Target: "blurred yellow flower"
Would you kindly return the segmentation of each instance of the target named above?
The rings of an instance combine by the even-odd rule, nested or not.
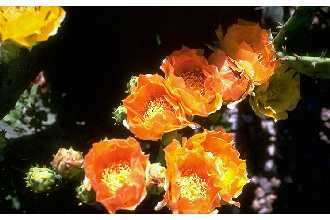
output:
[[[3,42],[8,39],[12,40],[25,47],[30,48],[38,42],[45,41],[51,36],[55,35],[57,32],[57,30],[63,20],[65,16],[65,11],[61,7],[51,6],[18,7],[10,6],[8,7],[4,6],[0,8],[0,41]]]
[[[260,86],[255,89],[255,95],[250,97],[249,101],[252,108],[258,116],[263,117],[272,117],[275,121],[287,119],[288,116],[287,111],[290,111],[294,109],[299,101],[300,97],[300,79],[299,75],[293,69],[289,69],[286,65],[282,65],[276,69],[275,73],[270,80],[270,81]]]

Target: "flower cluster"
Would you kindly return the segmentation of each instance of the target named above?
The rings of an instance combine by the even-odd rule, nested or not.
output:
[[[235,148],[233,142],[233,136],[221,129],[212,131],[204,130],[203,133],[197,134],[188,139],[183,137],[182,143],[174,139],[170,144],[165,147],[165,151],[166,169],[158,164],[150,164],[148,155],[145,155],[136,139],[130,137],[126,139],[106,139],[94,144],[91,149],[85,157],[84,164],[85,174],[96,193],[96,200],[104,205],[111,214],[119,210],[134,210],[144,199],[146,195],[148,186],[157,184],[165,189],[164,200],[157,205],[156,211],[166,205],[171,209],[173,213],[211,213],[224,202],[239,206],[239,202],[233,200],[241,194],[243,188],[248,182],[246,166],[245,161],[240,159],[238,151]]]
[[[158,203],[154,210],[167,206],[173,213],[215,213],[221,205],[226,203],[239,206],[237,199],[248,181],[246,162],[240,159],[240,155],[234,145],[233,135],[221,129],[211,130],[205,130],[181,141],[172,135],[162,136],[165,134],[189,126],[193,128],[200,127],[193,121],[194,116],[207,117],[220,109],[224,105],[240,102],[250,95],[250,103],[258,115],[282,119],[286,117],[286,110],[292,109],[297,103],[299,96],[299,78],[295,77],[295,73],[283,67],[277,68],[279,64],[268,32],[255,23],[239,20],[237,24],[231,26],[223,37],[220,27],[216,32],[219,39],[219,48],[215,48],[208,58],[204,56],[203,50],[184,47],[164,58],[160,66],[161,74],[141,74],[132,77],[128,84],[127,97],[123,100],[123,104],[114,111],[114,118],[117,124],[121,122],[140,140],[160,141],[164,145],[166,168],[157,163],[152,164],[148,161],[148,156],[144,154],[138,141],[132,137],[125,139],[108,139],[95,143],[85,158],[84,164],[85,174],[96,194],[96,200],[104,205],[111,214],[121,209],[133,210],[142,202],[146,195],[148,186],[157,186],[165,191],[163,200]],[[289,87],[294,96],[289,99],[282,90]]]
[[[129,84],[128,95],[123,101],[121,114],[117,113],[116,120],[123,118],[126,126],[137,138],[144,140],[151,140],[155,141],[161,139],[163,134],[188,126],[193,127],[199,126],[191,121],[194,116],[207,117],[225,105],[239,102],[251,95],[250,102],[254,111],[261,116],[272,117],[276,120],[285,118],[284,112],[293,108],[297,103],[299,95],[299,83],[291,88],[293,93],[298,95],[291,99],[281,93],[276,102],[266,102],[265,96],[269,96],[270,90],[277,85],[278,78],[283,78],[281,74],[276,71],[280,66],[271,40],[271,34],[255,23],[239,20],[238,23],[228,28],[227,32],[223,37],[220,27],[216,32],[219,39],[219,48],[214,48],[212,53],[207,59],[203,54],[203,49],[192,49],[185,47],[172,53],[163,60],[160,67],[162,74],[142,74],[133,77]],[[265,111],[261,111],[262,106],[272,109],[274,116]],[[291,83],[286,81],[284,88]],[[258,99],[258,105],[254,104]]]
[[[255,23],[239,20],[237,24],[231,25],[223,37],[221,27],[216,32],[219,39],[219,46],[206,58],[203,50],[184,47],[173,52],[164,58],[160,66],[161,74],[142,74],[132,77],[128,84],[127,97],[123,100],[123,104],[114,111],[114,118],[117,124],[121,122],[140,140],[159,141],[167,133],[187,127],[196,128],[201,126],[193,122],[194,116],[206,117],[219,110],[224,105],[240,102],[250,95],[250,104],[257,115],[271,117],[278,120],[287,118],[287,111],[293,109],[299,100],[299,76],[293,71],[284,66],[279,66],[270,34]],[[235,147],[233,135],[222,129],[206,130],[189,138],[184,137],[179,141],[170,135],[163,143],[166,167],[158,163],[150,163],[149,156],[144,153],[139,142],[133,137],[122,139],[105,139],[93,144],[88,153],[83,157],[81,152],[63,148],[59,149],[51,164],[53,169],[36,167],[30,169],[25,178],[27,185],[32,191],[40,193],[52,190],[61,179],[72,180],[82,177],[82,168],[85,174],[83,183],[76,188],[77,197],[83,204],[93,204],[94,200],[102,204],[110,214],[120,210],[134,210],[145,198],[151,186],[162,188],[165,192],[163,200],[158,203],[154,210],[167,206],[173,213],[215,213],[220,206],[226,203],[239,206],[238,197],[242,192],[245,185],[249,182],[246,164]],[[55,34],[65,15],[65,11],[60,7],[0,7],[0,44],[8,40],[14,41],[19,45],[30,49],[39,42],[44,41]]]
[[[231,134],[226,133],[223,129],[211,131],[205,130],[203,133],[197,134],[188,139],[183,139],[182,143],[176,140],[174,140],[164,149],[167,169],[166,182],[166,193],[163,200],[158,206],[166,205],[175,213],[211,213],[224,202],[239,206],[239,202],[233,201],[233,198],[237,198],[242,191],[243,187],[248,181],[245,161],[240,159],[238,153],[233,144],[233,138]]]

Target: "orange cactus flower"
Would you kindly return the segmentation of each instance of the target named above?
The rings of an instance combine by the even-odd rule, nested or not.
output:
[[[166,205],[171,209],[173,213],[210,213],[214,211],[216,207],[220,207],[220,198],[218,194],[220,188],[217,183],[217,178],[218,176],[215,165],[215,159],[212,155],[200,150],[190,150],[181,146],[179,142],[175,139],[164,149],[167,169],[166,174],[166,191],[163,201],[159,203],[156,209],[158,209]]]
[[[254,86],[253,85],[252,81],[248,75],[244,70],[244,68],[239,65],[239,63],[229,57],[221,50],[217,49],[215,52],[210,55],[209,59],[209,63],[213,64],[217,66],[219,70],[219,76],[221,80],[222,84],[222,94],[224,103],[229,103],[238,102],[244,99],[248,94],[252,92]]]
[[[170,94],[164,84],[164,80],[160,75],[154,74],[152,75],[139,75],[137,85],[133,88],[131,94],[122,102],[127,111],[127,123],[130,131],[137,137],[144,140],[159,140],[163,134],[178,129],[180,129],[188,125],[194,125],[187,120],[182,107]]]
[[[249,181],[247,176],[246,163],[245,161],[239,158],[239,152],[234,148],[233,134],[227,133],[222,129],[212,131],[204,130],[204,132],[193,136],[187,140],[184,146],[189,149],[196,149],[203,148],[204,151],[212,153],[216,158],[216,165],[219,177],[219,182],[221,190],[219,192],[221,199],[226,202],[239,206],[239,203],[232,200],[233,198],[237,198],[241,193],[243,188]]]
[[[227,55],[234,59],[238,61],[239,63],[245,70],[250,76],[253,80],[255,84],[259,85],[264,83],[268,81],[273,74],[277,64],[276,57],[276,53],[273,45],[270,39],[270,34],[265,30],[260,27],[259,24],[242,20],[238,20],[238,23],[233,25],[229,27],[221,43],[222,46]],[[219,36],[220,35],[220,30],[217,30]]]
[[[93,146],[85,157],[84,164],[85,175],[90,180],[92,187],[96,193],[96,200],[105,206],[109,213],[113,213],[117,210],[121,209],[126,210],[134,210],[146,196],[146,170],[149,163],[148,156],[143,153],[138,142],[133,138],[130,137],[126,139],[119,139],[103,140],[97,143],[94,143]]]
[[[182,104],[187,114],[192,115],[207,116],[220,108],[222,104],[221,85],[221,81],[217,73],[217,67],[213,65],[209,65],[207,59],[202,54],[202,50],[184,48],[174,52],[169,56],[164,59],[160,68],[165,74],[165,83],[169,90]]]

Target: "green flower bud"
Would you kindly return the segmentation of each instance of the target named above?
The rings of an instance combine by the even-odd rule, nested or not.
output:
[[[112,117],[115,121],[116,124],[120,124],[126,119],[126,115],[127,111],[125,107],[122,105],[121,105],[114,109],[113,113],[113,117]]]
[[[95,193],[91,186],[89,179],[86,177],[85,177],[81,185],[77,187],[76,188],[76,198],[80,201],[79,205],[86,204],[91,204],[95,203]]]
[[[71,146],[69,149],[61,148],[58,151],[54,156],[54,158],[51,162],[51,165],[55,171],[60,174],[63,178],[68,179],[72,179],[82,174],[83,158],[83,156],[81,152],[73,150]]]
[[[127,88],[126,93],[131,93],[132,91],[136,86],[138,81],[138,77],[136,76],[132,76],[127,84]]]
[[[44,167],[39,167],[35,166],[37,167],[31,167],[27,173],[25,178],[26,184],[26,186],[36,193],[40,193],[49,191],[53,189],[57,186],[57,183],[61,180],[61,176],[60,176],[54,171],[48,168]]]

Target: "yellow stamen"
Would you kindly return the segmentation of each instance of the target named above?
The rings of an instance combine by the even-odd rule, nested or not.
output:
[[[148,102],[148,103],[146,107],[146,111],[145,111],[143,116],[145,123],[149,123],[154,121],[151,120],[157,115],[161,114],[161,115],[165,113],[166,110],[172,110],[172,108],[169,104],[165,99],[164,97],[157,97],[159,98],[155,98]]]
[[[114,193],[125,184],[126,184],[128,180],[128,176],[130,175],[131,171],[130,167],[124,164],[119,164],[105,169],[102,174],[102,182],[107,186],[110,191]]]
[[[154,101],[150,101],[148,105],[147,110],[144,114],[144,117],[147,121],[147,119],[151,119],[152,118],[158,114],[162,114],[164,112],[164,108],[161,103],[156,100]]]
[[[180,196],[183,198],[185,198],[191,201],[196,201],[194,200],[206,198],[207,189],[207,185],[206,182],[195,174],[194,175],[188,176],[184,176],[179,178],[177,182],[177,183],[179,186]]]

